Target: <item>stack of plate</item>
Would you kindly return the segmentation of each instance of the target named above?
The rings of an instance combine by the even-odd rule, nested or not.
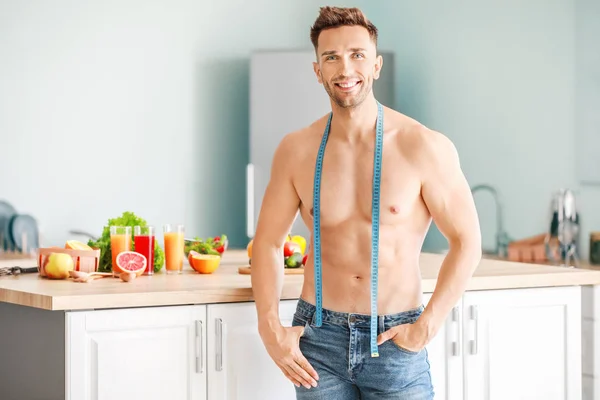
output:
[[[8,202],[0,200],[0,251],[7,251],[28,252],[39,247],[39,235],[37,221],[32,216],[25,214],[19,214],[15,208]]]

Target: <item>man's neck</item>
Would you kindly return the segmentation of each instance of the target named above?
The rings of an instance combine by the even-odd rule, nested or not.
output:
[[[350,108],[343,108],[332,102],[333,119],[332,120],[332,134],[340,138],[343,138],[351,142],[359,141],[368,136],[373,136],[378,110],[377,103],[374,97],[370,96],[363,103],[356,107]]]

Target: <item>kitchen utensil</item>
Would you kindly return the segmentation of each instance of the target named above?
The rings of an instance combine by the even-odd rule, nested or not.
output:
[[[27,253],[31,251],[31,249],[37,249],[39,246],[39,234],[37,222],[31,215],[23,214],[14,214],[10,221],[9,230],[10,237],[16,250],[23,253]]]
[[[0,251],[5,251],[12,250],[13,244],[9,232],[9,224],[11,219],[17,212],[15,208],[9,203],[3,200],[0,200]]]
[[[589,248],[589,258],[590,264],[595,265],[600,265],[600,232],[595,231],[590,233]]]
[[[69,233],[71,235],[79,235],[84,236],[91,240],[96,241],[98,240],[98,237],[88,232],[80,230],[70,230]]]
[[[112,273],[94,272],[89,273],[81,271],[69,271],[69,275],[74,281],[79,282],[88,282],[92,281],[96,279],[107,277],[112,277],[113,275]]]
[[[551,220],[548,234],[546,236],[545,243],[547,250],[548,257],[555,262],[559,262],[564,265],[571,265],[571,259],[576,267],[579,263],[578,249],[580,226],[579,215],[577,211],[574,191],[567,189],[562,189],[553,195],[551,210]],[[555,238],[559,241],[556,250],[559,256],[555,256],[550,244],[551,238]]]
[[[13,267],[8,267],[0,268],[0,276],[11,275],[19,275],[25,273],[37,273],[38,271],[38,267],[33,267],[25,268],[17,266]]]

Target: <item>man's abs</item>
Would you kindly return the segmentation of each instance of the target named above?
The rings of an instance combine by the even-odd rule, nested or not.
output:
[[[323,307],[335,311],[369,314],[371,301],[371,236],[370,223],[361,220],[360,224],[366,224],[370,226],[358,227],[343,226],[332,229],[321,229],[322,288]],[[378,311],[379,315],[396,313],[416,308],[422,303],[421,276],[419,266],[419,257],[421,246],[421,239],[410,235],[396,235],[383,226],[380,233],[378,280]],[[315,305],[315,287],[313,261],[310,256],[306,268],[302,298]]]

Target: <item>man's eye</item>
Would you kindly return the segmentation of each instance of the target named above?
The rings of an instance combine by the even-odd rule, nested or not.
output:
[[[358,58],[364,58],[364,54],[362,53],[357,53],[354,55]]]

